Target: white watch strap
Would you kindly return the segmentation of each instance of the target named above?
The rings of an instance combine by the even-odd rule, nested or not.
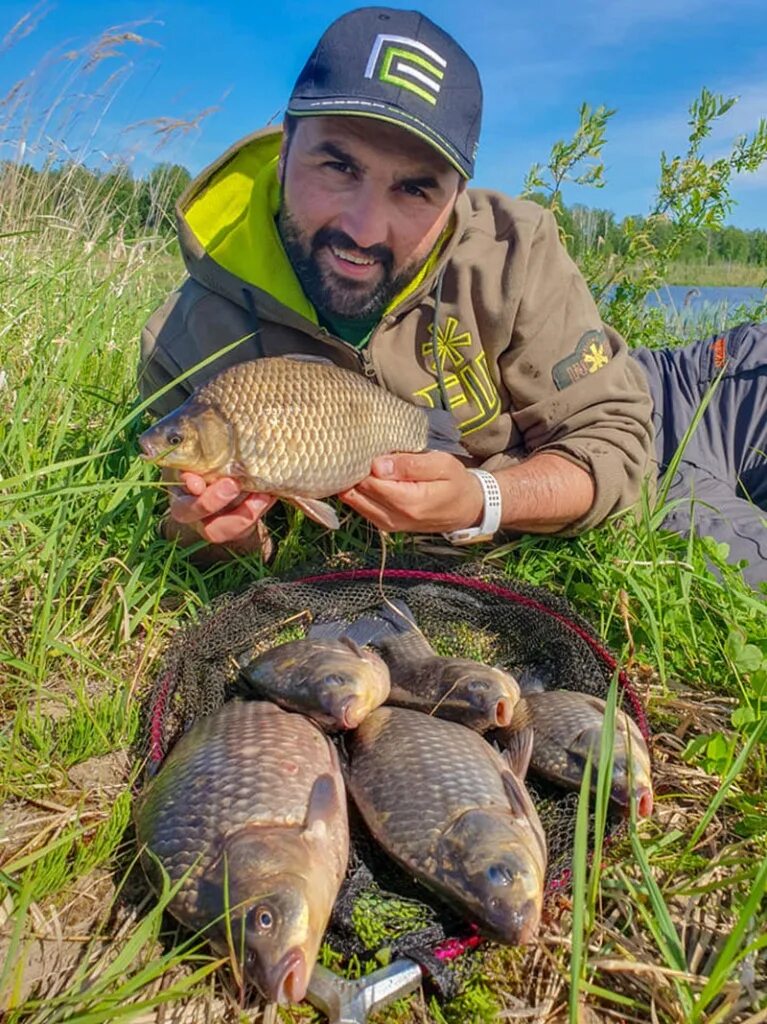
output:
[[[484,498],[483,520],[479,526],[467,528],[443,534],[452,544],[463,544],[491,538],[497,533],[501,525],[502,511],[502,501],[501,490],[497,480],[493,474],[485,470],[479,469],[469,469],[479,480],[482,487]]]

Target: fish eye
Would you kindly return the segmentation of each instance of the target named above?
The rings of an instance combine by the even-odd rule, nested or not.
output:
[[[507,865],[502,863],[490,865],[486,872],[486,876],[489,883],[494,886],[510,885],[513,880],[513,874]]]
[[[333,687],[343,687],[349,685],[350,681],[347,676],[340,674],[330,674],[324,677],[324,681],[325,685]]]
[[[275,918],[271,908],[265,905],[261,905],[249,910],[248,916],[250,925],[260,934],[267,934],[273,927]]]
[[[178,446],[184,440],[183,435],[177,432],[172,432],[168,434],[167,439],[168,444],[173,447]]]

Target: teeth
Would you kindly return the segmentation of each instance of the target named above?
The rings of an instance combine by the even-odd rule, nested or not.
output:
[[[365,265],[363,266],[373,265],[376,261],[370,258],[358,256],[344,250],[341,250],[331,246],[332,251],[337,257],[357,265]]]

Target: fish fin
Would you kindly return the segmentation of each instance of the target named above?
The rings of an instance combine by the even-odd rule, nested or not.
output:
[[[309,353],[287,353],[282,356],[282,358],[299,362],[312,362],[323,363],[331,365],[336,365],[333,360],[323,356]]]
[[[340,524],[337,514],[330,504],[320,500],[286,495],[284,499],[295,505],[311,519],[331,530],[339,530]]]
[[[524,784],[523,780],[511,771],[507,770],[502,773],[502,780],[512,812],[515,817],[529,817],[530,807],[534,807],[532,800]]]
[[[338,638],[339,642],[348,648],[353,653],[359,657],[364,657],[363,652],[360,645],[353,639],[345,634]]]
[[[512,814],[515,818],[523,818],[535,822],[537,814],[533,801],[522,779],[513,772],[505,769],[502,773],[502,780]]]
[[[309,635],[311,639],[341,640],[358,654],[364,646],[376,646],[384,648],[390,645],[398,648],[404,643],[408,655],[415,657],[431,656],[435,653],[417,625],[410,609],[403,601],[391,601],[391,606],[383,605],[375,610],[373,614],[361,617],[354,621],[334,620],[311,624]]]
[[[435,652],[416,622],[411,610],[403,600],[392,600],[378,608],[376,613],[384,625],[377,639],[378,643],[384,646],[395,646],[398,650],[403,649],[409,657],[417,658],[433,656]]]
[[[445,451],[463,457],[468,457],[469,453],[460,441],[460,432],[453,416],[449,410],[439,409],[425,409],[429,423],[427,442],[426,447],[430,450]]]
[[[512,814],[516,819],[522,819],[524,823],[530,827],[538,843],[544,865],[547,858],[547,844],[546,835],[534,803],[523,781],[508,770],[502,773],[502,779]]]
[[[512,773],[520,780],[526,777],[532,755],[534,740],[534,729],[529,725],[510,735],[506,741],[506,748],[503,755]]]
[[[308,638],[314,640],[339,640],[345,636],[350,624],[347,620],[336,619],[323,622],[313,622],[310,627],[308,633]]]
[[[569,748],[572,753],[582,757],[584,764],[591,753],[593,770],[595,774],[599,763],[603,731],[603,727],[594,724],[586,726],[572,738]]]
[[[545,683],[541,675],[537,673],[535,667],[527,666],[522,666],[519,671],[514,673],[516,679],[520,688],[520,692],[524,695],[531,694],[536,694],[546,692]]]
[[[387,624],[380,618],[376,616],[364,616],[351,623],[348,623],[342,637],[347,641],[354,644],[358,648],[376,644],[379,638],[388,632]]]
[[[317,777],[315,781],[310,794],[304,826],[304,831],[319,837],[324,835],[329,820],[338,813],[340,806],[337,782],[335,777],[327,772]]]

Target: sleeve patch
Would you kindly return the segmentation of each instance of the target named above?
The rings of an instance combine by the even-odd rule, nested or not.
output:
[[[610,361],[610,350],[604,332],[600,330],[589,330],[583,334],[573,353],[556,363],[552,369],[552,376],[557,389],[561,390],[583,378],[595,373]]]

